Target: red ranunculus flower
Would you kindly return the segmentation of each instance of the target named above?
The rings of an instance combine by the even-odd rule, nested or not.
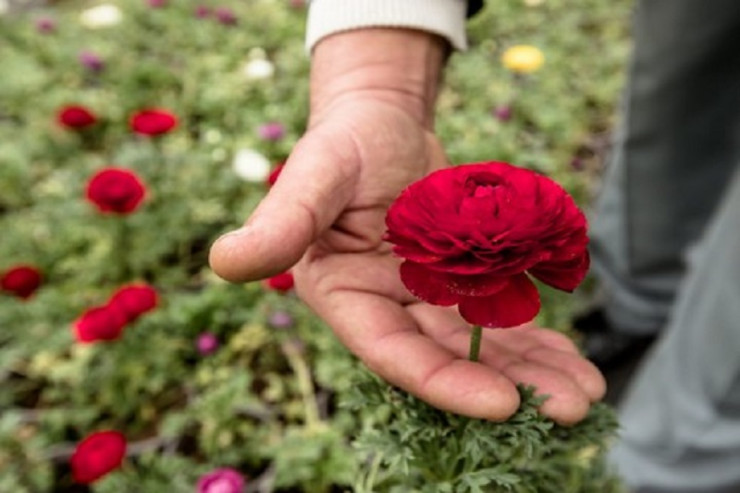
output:
[[[586,219],[573,200],[557,183],[537,173],[500,162],[490,162],[467,165],[440,170],[409,186],[390,207],[386,219],[387,231],[385,239],[394,244],[393,251],[405,259],[400,269],[402,282],[412,294],[431,304],[449,306],[457,304],[461,315],[472,324],[488,327],[512,327],[529,321],[538,313],[540,305],[538,292],[529,275],[560,290],[572,291],[583,280],[589,265],[587,226]]]
[[[119,467],[124,459],[127,445],[124,435],[117,431],[110,430],[92,433],[78,444],[70,461],[74,480],[78,483],[89,484],[104,476]]]
[[[266,280],[266,285],[271,289],[284,293],[290,290],[294,287],[294,278],[292,273],[288,272],[284,272],[270,278]]]
[[[164,134],[175,128],[178,122],[176,116],[166,110],[158,109],[146,109],[136,113],[131,117],[130,124],[132,131],[142,135],[153,136]]]
[[[91,343],[101,341],[110,341],[118,339],[121,335],[128,321],[127,314],[115,306],[107,305],[87,309],[73,324],[73,332],[78,342],[85,343]]]
[[[137,175],[130,170],[110,167],[99,171],[92,177],[87,186],[86,196],[102,213],[109,213],[126,214],[134,211],[145,197],[145,186]]]
[[[20,298],[27,299],[32,296],[42,283],[42,276],[40,270],[33,266],[29,265],[18,265],[9,269],[0,276],[0,289]]]
[[[158,292],[152,287],[145,284],[131,284],[120,288],[112,295],[108,304],[116,308],[125,314],[129,322],[133,321],[143,314],[155,308],[158,303]]]
[[[79,105],[69,105],[61,108],[57,115],[57,121],[63,126],[72,129],[82,129],[94,125],[97,121],[96,116],[86,107]]]
[[[284,163],[279,163],[270,173],[267,180],[268,184],[270,187],[274,185],[278,179],[283,170],[285,163],[283,162]]]

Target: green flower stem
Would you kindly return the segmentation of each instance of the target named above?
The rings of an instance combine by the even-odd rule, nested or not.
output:
[[[380,452],[376,452],[373,458],[371,463],[369,472],[362,488],[362,493],[367,492],[369,493],[375,490],[375,485],[382,461],[383,457]]]
[[[314,387],[309,366],[303,357],[302,352],[297,346],[296,341],[288,341],[282,345],[283,352],[296,377],[299,389],[304,403],[305,423],[307,429],[311,430],[315,430],[321,427],[322,423],[318,406]]]
[[[477,325],[472,328],[470,345],[469,354],[469,360],[474,362],[478,361],[479,357],[481,339],[482,335],[482,327]]]

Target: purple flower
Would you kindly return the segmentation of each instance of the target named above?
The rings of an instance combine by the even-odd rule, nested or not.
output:
[[[53,19],[49,18],[41,18],[36,21],[36,28],[38,32],[45,34],[51,33],[56,30],[56,23]]]
[[[148,5],[153,8],[158,8],[165,7],[167,4],[167,0],[147,0]]]
[[[219,344],[218,338],[212,333],[208,332],[204,332],[198,336],[196,343],[196,347],[199,353],[204,356],[213,353],[218,348]]]
[[[218,468],[202,476],[197,483],[197,493],[243,493],[245,485],[244,477],[237,471],[231,468]]]
[[[503,105],[498,107],[493,110],[493,115],[500,121],[505,122],[510,120],[512,116],[513,112],[511,106],[507,105]]]
[[[276,311],[269,316],[268,322],[270,326],[274,328],[283,329],[292,327],[294,323],[294,319],[288,312],[282,311]]]
[[[104,62],[101,57],[94,53],[89,51],[82,51],[78,57],[79,62],[85,67],[89,70],[93,72],[97,72],[101,71],[104,67]]]
[[[579,157],[577,156],[572,159],[570,164],[571,168],[575,170],[576,171],[581,171],[585,168],[585,164],[583,160]]]
[[[216,9],[215,14],[218,21],[219,22],[224,25],[233,25],[237,24],[237,20],[236,16],[232,10],[228,8],[224,7],[220,7]]]
[[[212,12],[211,8],[207,6],[203,5],[198,5],[195,10],[195,16],[198,18],[206,18],[210,16]]]
[[[258,134],[261,139],[269,141],[275,141],[279,140],[284,137],[285,133],[285,128],[281,123],[275,122],[269,122],[261,125],[258,129]]]

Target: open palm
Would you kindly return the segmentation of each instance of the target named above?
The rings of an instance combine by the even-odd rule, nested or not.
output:
[[[571,341],[556,332],[531,326],[485,331],[479,363],[466,360],[471,329],[453,308],[436,307],[417,301],[402,285],[398,272],[399,261],[382,240],[386,209],[404,187],[434,170],[447,165],[443,149],[433,134],[399,107],[368,97],[337,104],[322,115],[296,147],[277,183],[241,230],[224,236],[212,247],[211,264],[218,274],[233,281],[257,280],[295,265],[294,272],[299,296],[331,326],[343,343],[377,374],[439,408],[475,417],[499,420],[509,417],[520,404],[516,383],[535,385],[540,393],[551,395],[541,410],[560,423],[574,423],[586,416],[590,403],[604,395],[604,380],[595,367],[581,357]]]

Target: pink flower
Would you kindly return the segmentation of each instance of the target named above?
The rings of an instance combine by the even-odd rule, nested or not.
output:
[[[36,21],[36,28],[39,33],[46,34],[53,33],[56,29],[56,23],[53,19],[47,18],[41,18]]]
[[[244,493],[245,479],[239,472],[231,468],[219,468],[208,473],[200,478],[197,483],[197,493]]]
[[[294,320],[292,316],[288,312],[284,311],[276,311],[270,315],[268,321],[269,325],[274,328],[283,329],[292,327],[294,324]]]
[[[90,51],[83,51],[79,54],[78,59],[79,61],[84,67],[93,72],[100,72],[105,66],[104,62],[101,57],[94,53]]]
[[[258,134],[261,139],[269,141],[275,141],[279,140],[283,138],[285,134],[285,130],[284,126],[280,123],[276,122],[269,122],[262,125],[258,128]]]
[[[216,9],[215,14],[218,22],[224,25],[233,25],[237,24],[237,20],[236,16],[232,10],[228,8],[224,7],[220,7]]]
[[[196,347],[199,353],[204,356],[210,354],[214,352],[218,349],[219,343],[218,338],[212,333],[208,332],[204,332],[197,337],[196,343]]]
[[[507,105],[496,107],[493,111],[493,115],[500,121],[505,122],[510,120],[513,114],[512,106]]]
[[[205,18],[209,17],[212,13],[212,9],[210,7],[203,5],[198,5],[195,10],[195,16],[198,18]]]

